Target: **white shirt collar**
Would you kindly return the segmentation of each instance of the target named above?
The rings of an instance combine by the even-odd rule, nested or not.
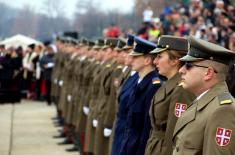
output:
[[[137,71],[131,71],[131,76],[133,76],[136,72]]]
[[[209,91],[209,89],[205,91],[196,98],[196,100],[198,100]]]

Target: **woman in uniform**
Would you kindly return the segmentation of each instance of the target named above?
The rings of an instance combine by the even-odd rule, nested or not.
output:
[[[172,141],[172,137],[175,125],[177,120],[187,108],[189,104],[193,101],[194,95],[191,94],[183,89],[180,85],[181,77],[178,72],[180,68],[183,64],[179,60],[182,56],[186,55],[188,48],[188,43],[186,39],[178,37],[163,35],[159,39],[157,48],[150,53],[154,54],[158,54],[154,61],[155,66],[159,70],[159,74],[164,76],[168,79],[159,89],[153,99],[150,109],[150,115],[152,130],[145,149],[145,155],[171,155],[173,150]]]

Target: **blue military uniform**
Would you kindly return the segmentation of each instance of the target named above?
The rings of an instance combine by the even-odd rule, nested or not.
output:
[[[157,71],[153,71],[146,75],[145,77],[136,87],[134,91],[132,93],[128,102],[128,112],[126,126],[124,137],[121,146],[121,150],[120,154],[123,155],[143,155],[145,150],[145,145],[146,145],[151,127],[149,115],[149,110],[151,103],[152,98],[156,92],[160,87],[162,82],[159,78]],[[155,80],[160,82],[154,84],[151,82]]]
[[[112,155],[115,155],[119,153],[120,149],[120,143],[121,143],[124,136],[126,124],[127,114],[127,105],[129,98],[130,95],[133,90],[133,86],[135,86],[139,78],[138,73],[135,73],[135,74],[131,76],[127,79],[123,85],[118,97],[118,100],[119,106],[116,118],[115,131],[112,147]]]
[[[115,124],[114,129],[114,134],[113,138],[111,154],[114,155],[118,155],[120,151],[120,143],[121,143],[124,136],[126,124],[127,114],[128,114],[127,107],[128,101],[131,93],[139,78],[139,74],[133,71],[132,70],[131,76],[129,76],[122,86],[118,96],[118,112],[117,112]],[[127,50],[133,49],[134,41],[135,36],[131,34],[128,34],[127,44],[123,47],[123,50],[129,51]]]
[[[151,103],[152,98],[156,92],[162,85],[162,81],[159,77],[158,71],[153,70],[144,76],[142,80],[137,82],[129,98],[127,108],[127,115],[126,126],[124,136],[121,145],[121,149],[118,155],[144,155],[145,148],[149,135],[151,127],[149,115],[149,110]],[[156,48],[155,44],[145,40],[139,38],[135,38],[136,45],[131,55],[136,56],[140,56],[147,55],[151,51]]]

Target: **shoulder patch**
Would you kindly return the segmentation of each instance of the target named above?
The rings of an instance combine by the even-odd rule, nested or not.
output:
[[[159,78],[153,78],[152,80],[152,84],[160,84],[161,82]]]
[[[218,96],[220,105],[229,104],[233,103],[233,97],[232,96],[229,92],[225,92],[223,93]]]

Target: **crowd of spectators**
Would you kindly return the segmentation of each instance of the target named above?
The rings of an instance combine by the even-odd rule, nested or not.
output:
[[[140,37],[156,42],[158,37],[163,34],[166,35],[183,36],[192,35],[210,42],[217,43],[225,47],[235,51],[235,32],[234,34],[235,26],[235,8],[234,4],[227,0],[206,1],[198,0],[191,0],[189,5],[179,4],[172,6],[165,6],[160,16],[156,18],[152,13],[150,6],[143,13],[143,22],[141,27],[137,33]]]

